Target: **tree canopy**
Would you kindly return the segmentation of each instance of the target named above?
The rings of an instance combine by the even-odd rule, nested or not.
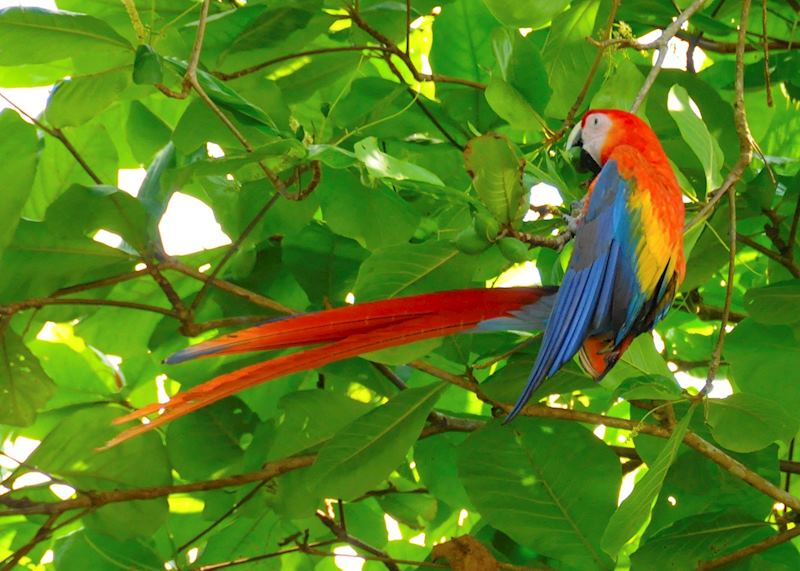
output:
[[[0,327],[3,365],[0,369],[0,557],[3,569],[218,569],[333,570],[365,560],[364,569],[538,570],[799,569],[800,464],[792,456],[800,421],[800,264],[797,259],[800,218],[800,4],[796,1],[704,0],[283,0],[56,0],[57,10],[14,7],[0,10],[0,95],[10,107],[0,113]],[[509,332],[452,336],[371,354],[260,385],[111,449],[100,449],[117,431],[113,418],[265,357],[259,354],[164,366],[162,359],[192,343],[241,326],[298,312],[418,293],[503,284],[523,279],[558,285],[571,251],[564,213],[583,195],[590,175],[579,172],[563,146],[570,128],[589,107],[634,110],[654,128],[674,166],[687,201],[686,249],[688,272],[672,310],[653,335],[640,336],[610,375],[597,384],[572,362],[540,388],[524,415],[505,427],[499,420],[525,384],[540,338]],[[177,257],[165,251],[158,226],[176,192],[208,205],[232,244]],[[44,112],[34,117],[17,108],[13,88],[54,85]],[[137,194],[118,189],[119,169],[147,169]]]

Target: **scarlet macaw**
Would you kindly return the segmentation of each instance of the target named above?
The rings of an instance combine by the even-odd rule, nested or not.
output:
[[[589,110],[568,137],[567,147],[582,146],[582,160],[591,162],[600,171],[590,185],[576,229],[573,254],[560,287],[477,289],[442,292],[347,306],[273,321],[186,348],[167,359],[166,363],[178,363],[192,358],[317,344],[321,346],[278,357],[221,376],[174,396],[169,402],[149,405],[117,419],[120,424],[165,409],[163,413],[149,422],[128,429],[108,444],[115,444],[259,383],[380,349],[460,332],[504,329],[545,329],[542,344],[525,388],[506,421],[517,415],[543,380],[553,375],[578,352],[585,371],[598,380],[609,371],[638,334],[650,331],[667,312],[686,270],[681,243],[684,218],[682,193],[667,158],[654,132],[636,116],[620,110]]]

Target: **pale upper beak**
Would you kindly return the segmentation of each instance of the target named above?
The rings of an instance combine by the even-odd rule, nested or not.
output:
[[[572,129],[566,143],[566,149],[568,150],[574,147],[582,147],[583,144],[582,137],[581,123],[577,123]]]

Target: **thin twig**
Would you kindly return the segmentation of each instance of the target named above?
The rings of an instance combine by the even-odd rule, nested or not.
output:
[[[382,46],[366,45],[354,45],[352,46],[337,46],[307,50],[288,54],[267,60],[258,64],[227,73],[218,71],[213,73],[214,76],[224,81],[228,81],[249,75],[276,64],[295,59],[316,55],[372,50],[383,52],[388,50]]]
[[[60,514],[52,514],[37,531],[32,539],[21,547],[17,549],[7,558],[2,563],[4,564],[0,571],[11,571],[16,568],[21,559],[27,555],[32,550],[42,541],[48,538],[52,528]]]
[[[281,197],[280,193],[275,192],[251,220],[236,240],[227,249],[221,259],[207,276],[200,290],[195,296],[190,306],[190,311],[195,311],[206,295],[212,283],[217,277],[225,265],[233,256],[238,250],[246,239],[272,207]]]
[[[165,269],[170,269],[201,281],[207,281],[216,288],[241,298],[257,306],[287,315],[296,313],[295,310],[278,302],[247,289],[216,277],[210,276],[189,265],[177,260],[171,260],[160,263],[161,267]]]
[[[24,310],[33,309],[38,309],[46,306],[57,305],[78,305],[119,307],[162,314],[171,317],[177,317],[176,313],[171,309],[139,303],[119,300],[101,299],[69,298],[34,298],[23,301],[0,306],[0,316],[9,316]]]
[[[668,43],[675,35],[679,31],[681,27],[692,15],[703,7],[707,0],[695,0],[688,8],[679,14],[677,18],[666,28],[658,39],[650,44],[645,44],[648,50],[654,48],[658,50],[658,56],[631,107],[631,112],[634,113],[638,110],[655,81],[663,66],[668,50]]]
[[[315,515],[338,539],[348,544],[357,549],[359,549],[379,558],[384,564],[389,571],[400,571],[398,564],[386,553],[349,534],[345,528],[327,515],[317,510]]]
[[[95,184],[99,185],[103,184],[103,182],[68,139],[61,129],[50,127],[44,124],[35,117],[31,115],[12,101],[4,94],[0,91],[0,97],[18,112],[29,120],[38,128],[47,134],[59,140],[62,144],[86,173],[91,178]]]
[[[747,236],[741,234],[737,234],[737,240],[742,243],[772,259],[782,265],[796,278],[800,278],[800,267],[795,263],[793,259],[782,255],[757,242],[753,239]]]
[[[720,363],[730,315],[735,276],[735,263],[737,235],[736,228],[736,200],[735,189],[732,185],[728,190],[730,211],[729,220],[730,227],[728,245],[729,252],[728,271],[725,297],[720,324],[720,329],[708,368],[705,387],[701,394],[706,395],[711,389]]]
[[[711,196],[696,215],[686,223],[685,230],[690,229],[700,222],[704,221],[713,211],[718,201],[727,193],[728,189],[735,186],[752,160],[752,138],[747,119],[744,100],[744,48],[746,40],[746,26],[750,8],[751,0],[743,0],[740,21],[736,55],[734,117],[736,129],[739,141],[739,158],[719,188],[712,192]]]
[[[217,527],[244,505],[255,497],[262,488],[271,480],[265,479],[254,486],[247,494],[237,501],[227,510],[220,516],[190,539],[186,541],[175,550],[180,553],[185,550],[201,539],[210,532]]]
[[[196,571],[218,571],[221,569],[226,569],[242,565],[246,565],[288,554],[302,552],[307,553],[309,549],[327,546],[336,542],[332,540],[320,542],[311,545],[298,545],[294,547],[285,549],[270,553],[249,557],[245,557],[225,562],[203,565],[198,567]]]
[[[109,504],[139,500],[151,500],[181,493],[191,493],[240,486],[250,483],[269,480],[291,471],[311,465],[316,458],[315,454],[289,458],[266,464],[262,469],[253,472],[205,481],[161,487],[93,491],[78,495],[74,498],[55,502],[38,502],[28,505],[0,511],[0,517],[41,514],[58,514],[75,509],[96,508]]]
[[[721,557],[706,562],[701,564],[697,567],[697,571],[708,571],[719,568],[734,562],[767,550],[775,546],[786,542],[796,537],[800,536],[800,525],[796,525],[793,529],[782,532],[772,536],[765,540],[748,546]]]
[[[767,103],[768,107],[773,107],[773,100],[770,76],[769,63],[769,46],[767,26],[767,0],[762,0],[762,41],[764,57],[763,59],[765,84]]]
[[[573,126],[575,117],[583,102],[591,86],[605,54],[606,47],[599,46],[591,67],[582,87],[577,96],[572,106],[568,111],[561,128],[547,136],[543,145],[550,145],[556,142]],[[606,26],[603,33],[604,41],[610,40],[613,29],[613,26],[620,2],[620,0],[613,0]]]

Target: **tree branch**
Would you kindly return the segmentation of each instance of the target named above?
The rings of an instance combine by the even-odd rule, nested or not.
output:
[[[800,536],[800,525],[796,525],[793,529],[781,532],[763,541],[748,546],[721,557],[706,562],[701,564],[697,567],[697,571],[708,571],[719,568],[734,562],[767,550],[775,546],[788,541],[796,537]]]
[[[0,511],[0,517],[41,514],[57,514],[76,509],[95,508],[110,504],[138,500],[148,500],[166,497],[173,494],[200,492],[244,485],[250,483],[269,480],[291,471],[311,465],[317,455],[306,455],[289,458],[266,464],[261,470],[249,473],[192,483],[158,487],[85,492],[72,499],[55,502],[37,502],[7,510]]]

